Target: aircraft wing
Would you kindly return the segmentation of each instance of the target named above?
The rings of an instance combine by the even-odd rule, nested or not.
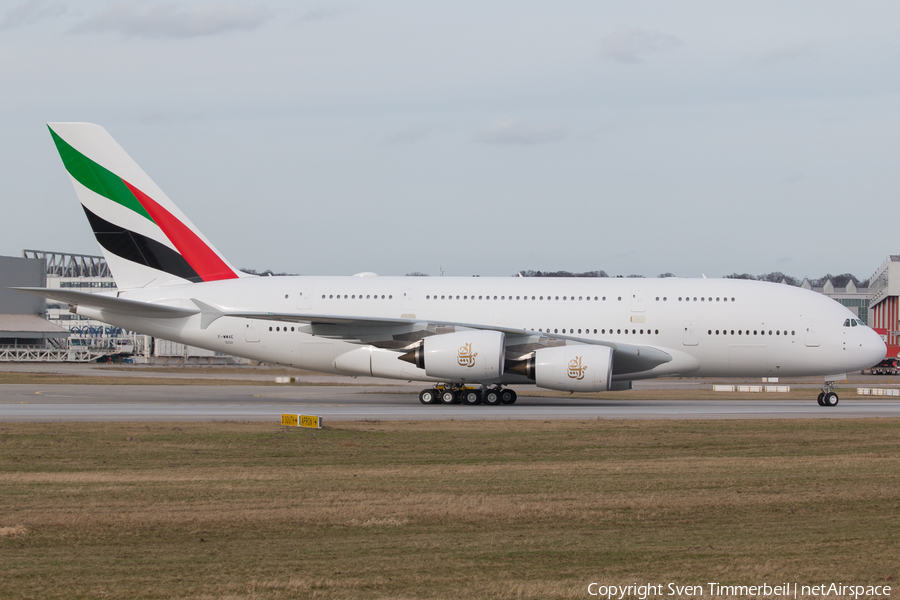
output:
[[[10,288],[66,303],[109,312],[145,318],[164,319],[183,318],[201,314],[201,329],[206,329],[211,323],[222,317],[242,318],[301,324],[299,330],[315,336],[372,345],[381,348],[396,350],[409,350],[426,337],[467,330],[491,330],[505,333],[507,355],[511,360],[521,359],[539,348],[575,344],[599,345],[612,348],[614,355],[614,373],[618,375],[649,370],[672,360],[671,356],[663,350],[649,346],[575,337],[492,325],[399,318],[260,312],[232,311],[212,306],[196,299],[190,299],[196,308],[166,305],[58,288]]]
[[[313,335],[327,338],[368,344],[382,348],[407,351],[425,337],[469,329],[499,331],[506,335],[507,354],[513,358],[524,357],[538,348],[573,344],[599,345],[609,347],[614,351],[614,373],[618,375],[646,371],[672,360],[672,356],[660,349],[643,345],[622,343],[491,325],[399,318],[370,317],[261,312],[232,312],[219,310],[192,299],[210,317],[209,322],[221,316],[304,324],[299,330]]]

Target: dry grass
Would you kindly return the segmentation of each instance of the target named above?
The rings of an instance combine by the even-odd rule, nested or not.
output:
[[[900,453],[897,448],[900,419],[794,421],[634,422],[341,422],[315,432],[265,423],[69,424],[0,424],[0,597],[7,598],[526,598],[585,598],[587,583],[621,584],[655,582],[755,584],[769,581],[882,583],[900,578]]]
[[[28,529],[22,526],[12,526],[10,527],[0,527],[0,538],[11,537],[21,537],[26,535],[30,532]]]

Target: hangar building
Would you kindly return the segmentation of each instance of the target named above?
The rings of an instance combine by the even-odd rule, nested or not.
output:
[[[0,256],[0,360],[37,360],[40,355],[46,356],[54,351],[65,354],[68,331],[47,321],[45,300],[41,297],[16,291],[11,287],[44,287],[46,282],[44,262],[38,259],[34,259]]]

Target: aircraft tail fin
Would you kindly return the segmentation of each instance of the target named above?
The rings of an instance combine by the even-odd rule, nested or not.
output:
[[[92,229],[106,259],[117,285],[121,289],[163,286],[190,282],[211,281],[249,276],[235,268],[226,260],[136,163],[101,126],[88,123],[48,123],[48,127]]]

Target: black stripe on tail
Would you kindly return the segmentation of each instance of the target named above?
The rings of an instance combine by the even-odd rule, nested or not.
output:
[[[98,242],[104,249],[121,258],[194,282],[201,282],[201,278],[180,253],[148,237],[113,224],[101,218],[82,205],[88,220]]]

